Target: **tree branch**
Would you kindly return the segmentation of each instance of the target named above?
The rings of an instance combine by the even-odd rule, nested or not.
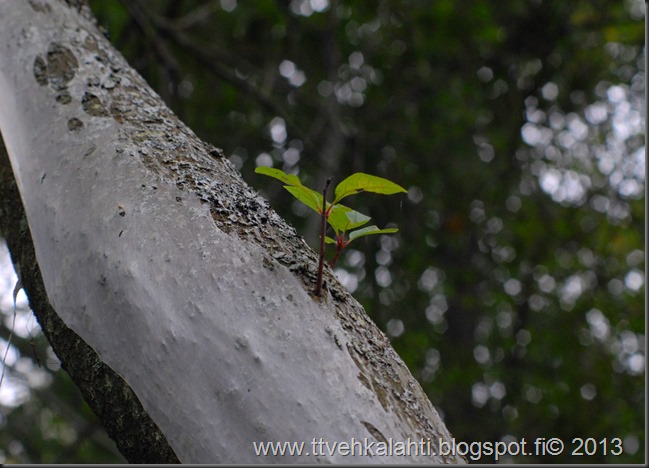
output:
[[[144,409],[137,397],[125,381],[99,358],[96,352],[75,333],[66,326],[51,306],[43,283],[22,202],[14,179],[4,142],[0,137],[0,234],[5,238],[14,264],[19,265],[24,288],[29,299],[30,306],[53,349],[61,361],[61,365],[69,374],[124,456],[130,463],[179,463],[178,459],[162,433]]]

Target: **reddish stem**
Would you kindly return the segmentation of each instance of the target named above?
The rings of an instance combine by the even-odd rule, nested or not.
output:
[[[325,249],[325,240],[326,226],[328,213],[326,209],[326,196],[328,188],[334,176],[330,176],[326,182],[323,191],[323,204],[321,218],[321,227],[320,250],[318,269],[317,282],[315,292],[315,297],[320,297],[322,288],[324,263]]]
[[[341,253],[348,244],[349,242],[344,241],[344,232],[342,235],[336,238],[336,250],[335,254],[331,260],[330,260],[329,264],[332,268],[336,265],[335,264]]]

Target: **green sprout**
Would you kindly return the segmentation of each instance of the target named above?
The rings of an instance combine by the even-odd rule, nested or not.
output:
[[[267,167],[257,167],[255,172],[275,178],[284,183],[284,188],[300,201],[318,213],[322,218],[320,241],[320,254],[317,283],[315,291],[316,297],[320,297],[322,288],[322,279],[325,251],[325,244],[335,244],[337,250],[328,264],[333,267],[343,250],[354,240],[361,237],[378,234],[389,234],[397,232],[398,228],[390,228],[380,229],[375,225],[360,228],[368,223],[371,218],[346,206],[340,204],[341,200],[348,196],[363,192],[370,192],[389,195],[407,191],[397,184],[383,178],[363,173],[355,173],[345,179],[337,185],[334,195],[334,200],[330,203],[326,201],[326,196],[332,177],[328,179],[323,190],[322,194],[303,185],[297,176],[286,173],[278,169]],[[334,239],[326,235],[327,223],[334,229]]]

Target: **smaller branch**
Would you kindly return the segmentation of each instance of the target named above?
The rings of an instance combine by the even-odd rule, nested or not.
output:
[[[186,30],[190,30],[191,28],[198,27],[202,24],[204,24],[211,20],[211,18],[219,9],[218,5],[213,2],[209,2],[198,7],[184,15],[173,19],[173,27],[177,30],[181,31]],[[166,18],[170,17],[167,13]]]
[[[9,351],[11,347],[11,342],[13,335],[15,327],[16,317],[16,309],[14,305],[13,314],[13,318],[7,343],[6,348],[4,354],[2,358],[2,370],[0,374],[0,388],[1,386],[5,375],[6,365],[6,361]]]
[[[320,252],[318,270],[317,283],[315,291],[315,296],[320,297],[321,295],[323,276],[325,249],[325,238],[327,218],[326,205],[326,196],[328,188],[334,176],[330,176],[326,182],[323,191],[323,203],[321,217]]]
[[[164,64],[170,75],[177,77],[182,76],[181,67],[175,56],[169,48],[167,42],[163,38],[156,27],[149,19],[146,12],[143,7],[139,2],[127,1],[122,1],[125,7],[151,44],[155,53]]]
[[[330,260],[329,265],[333,268],[340,255],[345,246],[346,245],[340,242],[337,242],[336,247],[336,251],[334,257]]]

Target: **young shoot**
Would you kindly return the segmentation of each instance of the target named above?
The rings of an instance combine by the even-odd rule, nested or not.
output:
[[[402,187],[395,183],[383,178],[363,173],[355,173],[345,179],[336,186],[333,202],[326,202],[328,188],[333,177],[328,178],[322,194],[303,185],[297,176],[286,173],[278,169],[267,167],[258,167],[254,172],[275,178],[284,183],[284,188],[300,201],[318,213],[322,218],[320,238],[320,251],[316,289],[314,293],[316,297],[321,297],[325,250],[325,244],[335,244],[335,252],[328,265],[333,267],[344,249],[354,240],[361,237],[378,234],[388,234],[397,232],[398,228],[388,228],[380,229],[375,225],[360,227],[367,224],[371,218],[340,203],[346,197],[363,192],[369,192],[388,195],[407,191]],[[326,235],[327,225],[332,227],[334,234],[333,238]]]

